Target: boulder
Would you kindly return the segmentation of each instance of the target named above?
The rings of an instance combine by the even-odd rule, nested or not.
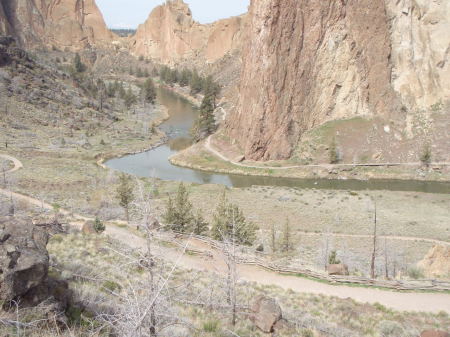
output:
[[[450,334],[447,332],[435,330],[426,330],[421,333],[420,337],[450,337]]]
[[[347,266],[344,264],[330,264],[332,265],[328,265],[327,270],[329,275],[338,275],[347,276],[349,275],[349,271]]]
[[[70,294],[67,283],[48,278],[49,260],[49,255],[46,249],[52,225],[33,225],[31,219],[7,217],[0,217],[0,299],[3,303],[3,309],[10,309],[12,301],[20,300],[20,305],[24,307],[37,306],[45,301],[46,305],[43,313],[48,317],[58,315],[66,309]]]
[[[257,328],[266,333],[274,332],[274,328],[277,323],[282,319],[282,311],[277,301],[271,298],[263,296],[258,296],[255,301],[251,307],[252,314],[251,314],[250,318],[253,323]]]

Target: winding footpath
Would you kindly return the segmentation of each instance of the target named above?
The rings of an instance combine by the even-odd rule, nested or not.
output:
[[[222,160],[232,164],[239,167],[248,168],[258,169],[281,170],[286,170],[300,168],[319,168],[330,169],[344,167],[380,167],[403,166],[411,166],[416,167],[421,166],[421,162],[397,163],[377,163],[355,164],[313,164],[303,165],[275,167],[271,166],[261,166],[244,164],[239,162],[234,161],[223,154],[214,148],[211,143],[212,134],[206,140],[204,144],[204,148],[208,151]],[[450,163],[444,162],[439,162],[437,163],[432,163],[429,165],[444,166],[450,166]]]
[[[286,289],[290,289],[302,293],[332,296],[345,299],[350,298],[361,303],[379,303],[390,308],[401,311],[416,311],[432,313],[443,311],[450,313],[450,294],[444,293],[416,293],[398,292],[373,288],[342,286],[337,286],[300,277],[284,275],[268,271],[260,267],[248,265],[238,265],[238,272],[240,279],[249,282],[253,282],[263,285],[277,286]],[[192,238],[186,241],[187,247],[207,253],[199,255],[181,254],[179,250],[161,246],[158,247],[160,255],[174,264],[176,260],[181,267],[191,269],[226,274],[226,266],[221,252],[212,249],[204,243]],[[122,228],[112,225],[108,225],[106,231],[109,236],[128,245],[132,242],[133,248],[143,249],[147,246],[144,239],[126,228]],[[37,199],[5,189],[0,189],[0,194],[19,200],[25,201],[33,205],[47,209],[54,209],[51,205]],[[69,224],[80,229],[84,222],[91,219],[62,209],[61,213],[75,218]],[[15,166],[5,173],[12,173],[24,167],[19,160],[8,155],[0,154],[0,158],[12,161]],[[422,240],[422,238],[406,238],[410,240]],[[352,235],[334,234],[341,236],[356,237]],[[392,239],[406,239],[402,237],[392,237]]]

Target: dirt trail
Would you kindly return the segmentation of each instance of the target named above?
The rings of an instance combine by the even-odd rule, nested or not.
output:
[[[239,265],[238,272],[240,279],[265,285],[273,285],[299,292],[332,296],[340,298],[351,298],[360,302],[373,304],[377,302],[392,309],[403,311],[437,312],[442,311],[450,312],[450,294],[442,293],[409,293],[369,288],[332,285],[299,277],[284,275],[268,271],[257,266]],[[191,238],[188,242],[188,248],[205,251],[210,254],[196,256],[184,254],[180,259],[180,250],[159,246],[160,255],[172,263],[179,261],[180,266],[185,268],[226,274],[226,268],[223,257],[220,252],[212,249],[207,245]],[[128,245],[132,244],[134,248],[141,249],[145,247],[145,240],[127,229],[108,224],[105,234]],[[0,194],[19,200],[25,201],[33,205],[47,209],[53,209],[52,205],[31,197],[0,188]],[[61,213],[71,216],[76,219],[69,224],[80,229],[84,221],[93,219],[61,209]],[[23,167],[20,161],[12,157],[0,154],[0,157],[13,161],[15,166],[8,172],[13,172]]]
[[[394,166],[419,166],[422,164],[420,162],[400,163],[376,163],[354,164],[311,164],[307,165],[285,166],[282,167],[278,166],[274,167],[268,166],[263,166],[249,165],[234,161],[212,147],[211,142],[211,136],[209,136],[204,143],[204,148],[210,152],[224,161],[228,162],[236,166],[247,168],[261,169],[280,170],[285,170],[299,168],[322,168],[330,170],[330,169],[342,167],[371,167]],[[450,166],[450,163],[444,162],[440,162],[438,163],[432,163],[429,165],[444,166]]]

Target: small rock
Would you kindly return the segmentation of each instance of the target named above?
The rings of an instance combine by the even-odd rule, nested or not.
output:
[[[349,272],[348,267],[344,264],[330,264],[332,265],[328,265],[327,270],[329,275],[335,275],[348,276],[349,274]]]
[[[244,155],[240,155],[242,156],[239,156],[235,158],[235,162],[238,162],[239,163],[244,161],[245,160],[245,156]]]

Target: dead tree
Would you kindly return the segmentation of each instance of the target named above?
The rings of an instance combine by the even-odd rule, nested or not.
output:
[[[376,278],[375,263],[376,259],[377,243],[377,204],[375,198],[374,201],[374,221],[373,240],[373,247],[371,259],[371,278],[374,279]]]
[[[221,232],[222,239],[223,243],[222,247],[223,253],[224,258],[227,269],[227,291],[226,295],[227,299],[227,303],[230,308],[231,319],[231,323],[234,327],[236,325],[237,315],[237,284],[238,280],[237,269],[236,244],[237,246],[236,234],[235,215],[233,209],[233,219],[231,225],[230,223],[232,229],[230,234],[228,234]]]

